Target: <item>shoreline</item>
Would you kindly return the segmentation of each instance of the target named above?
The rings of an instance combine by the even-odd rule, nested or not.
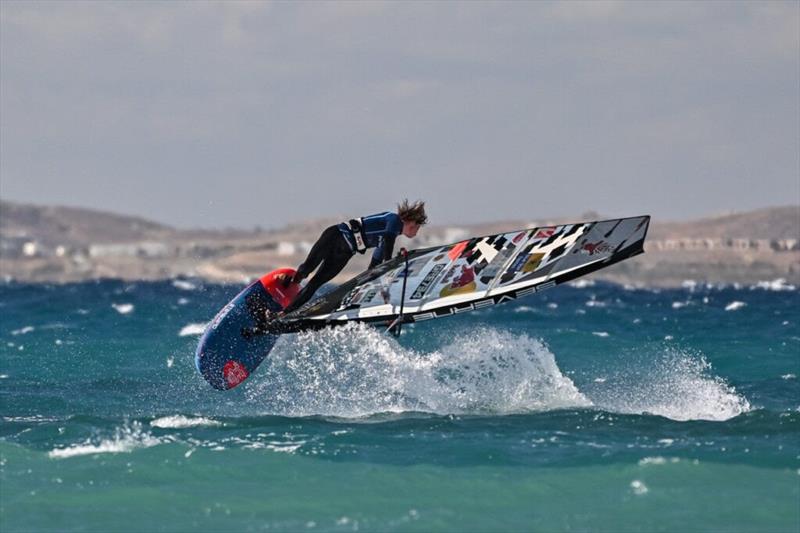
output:
[[[0,205],[0,281],[61,284],[104,279],[119,279],[128,281],[197,278],[213,283],[242,284],[280,267],[296,267],[303,262],[310,247],[322,230],[339,219],[326,218],[291,224],[280,229],[246,231],[240,230],[182,230],[137,218],[84,209],[25,205],[3,201]],[[787,284],[800,285],[800,206],[783,206],[680,222],[652,221],[645,244],[645,253],[590,275],[585,279],[609,281],[622,285],[660,288],[681,287],[687,279],[697,283],[751,285],[783,279]],[[428,226],[415,240],[399,239],[396,248],[415,249],[456,243],[477,235],[486,235],[535,227],[548,227],[608,217],[595,213],[586,213],[580,216],[559,219],[513,220],[458,226]],[[369,262],[369,254],[355,256],[335,281],[347,280],[365,270]]]

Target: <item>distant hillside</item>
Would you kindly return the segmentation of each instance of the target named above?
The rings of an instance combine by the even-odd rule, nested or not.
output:
[[[161,279],[179,276],[195,276],[207,279],[240,283],[275,268],[299,265],[323,227],[339,221],[339,217],[302,221],[274,230],[181,230],[140,218],[81,208],[25,205],[0,201],[0,275],[2,279],[38,282],[66,282],[100,278]],[[749,283],[782,278],[800,285],[800,205],[750,211],[683,222],[652,221],[644,255],[604,270],[592,276],[621,283],[654,286],[679,286],[686,279],[716,283]],[[545,226],[608,218],[596,213],[586,213],[580,216],[546,219],[428,227],[413,241],[402,239],[402,246],[417,248],[454,242],[472,235],[484,235],[538,225]],[[340,282],[366,268],[369,256],[356,255],[340,277]]]
[[[308,239],[326,225],[337,222],[331,218],[298,222],[277,230],[266,231],[230,230],[178,230],[169,226],[138,217],[122,215],[91,209],[55,206],[40,206],[0,201],[0,237],[9,238],[25,237],[45,245],[67,244],[76,246],[94,243],[122,243],[189,238],[198,239],[245,238],[269,234],[305,235]],[[678,222],[653,219],[649,239],[672,239],[701,237],[708,238],[786,239],[800,239],[800,206],[784,206]],[[522,221],[499,221],[491,223],[462,225],[479,234],[515,229],[531,223]],[[593,213],[584,215],[537,222],[541,224],[558,224],[606,217]],[[425,231],[438,232],[443,229],[433,226]]]
[[[136,242],[187,239],[211,239],[240,238],[252,235],[253,231],[235,230],[178,230],[170,226],[139,217],[123,215],[92,209],[58,206],[40,206],[4,201],[0,201],[0,239],[25,238],[46,246],[66,245],[71,246],[87,246],[94,243],[115,243],[120,244]]]
[[[766,208],[745,212],[705,218],[683,222],[665,222],[654,220],[649,237],[655,239],[669,239],[702,237],[706,238],[789,239],[800,239],[800,206],[787,206],[781,207]]]
[[[38,206],[2,201],[0,205],[0,236],[7,238],[25,237],[45,245],[69,244],[74,245],[87,245],[94,242],[114,242],[121,243],[162,239],[175,231],[171,227],[140,218],[81,208],[53,206]]]

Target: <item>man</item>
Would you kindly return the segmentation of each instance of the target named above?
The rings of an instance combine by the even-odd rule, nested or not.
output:
[[[304,262],[300,265],[291,281],[298,283],[316,269],[316,273],[280,315],[287,314],[299,308],[311,299],[318,289],[341,272],[356,252],[363,254],[369,248],[375,248],[369,268],[373,267],[392,257],[396,237],[401,234],[409,238],[415,237],[421,226],[427,223],[424,201],[410,203],[407,199],[398,205],[397,213],[384,212],[328,227],[313,246]]]

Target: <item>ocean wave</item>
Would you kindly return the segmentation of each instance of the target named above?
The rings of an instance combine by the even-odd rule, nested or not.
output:
[[[158,418],[150,422],[150,426],[166,429],[167,428],[174,428],[178,429],[196,427],[211,427],[224,425],[220,422],[211,418],[201,417],[189,417],[181,415],[174,415]]]
[[[436,350],[426,353],[404,348],[396,341],[367,326],[353,324],[344,327],[300,334],[289,340],[282,338],[273,350],[271,365],[262,380],[247,384],[246,395],[250,402],[261,405],[272,414],[287,416],[303,416],[316,415],[357,418],[379,413],[416,411],[440,414],[494,413],[507,414],[575,407],[585,407],[592,404],[559,369],[551,352],[541,341],[524,335],[483,327],[460,336]]]
[[[131,313],[134,309],[134,305],[129,303],[123,303],[121,304],[113,303],[112,306],[117,312],[123,315]]]
[[[188,336],[198,336],[203,334],[206,328],[207,324],[205,323],[190,323],[183,327],[180,331],[178,335],[181,337]]]
[[[178,279],[172,281],[173,288],[174,287],[181,290],[190,291],[197,290],[197,285],[189,281]]]
[[[740,309],[748,305],[744,302],[740,301],[734,301],[726,305],[725,310],[726,311],[735,311]]]
[[[162,440],[143,430],[140,422],[135,422],[116,429],[112,438],[98,440],[88,439],[82,443],[62,448],[56,448],[47,453],[50,458],[61,459],[85,455],[90,455],[106,453],[127,453],[136,449],[152,447],[162,443]]]
[[[794,291],[798,288],[792,284],[787,284],[785,278],[780,278],[770,281],[760,281],[750,287],[751,290],[759,289],[763,290],[779,292],[786,291]]]

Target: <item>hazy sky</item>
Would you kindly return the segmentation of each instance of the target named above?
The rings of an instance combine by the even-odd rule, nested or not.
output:
[[[0,15],[0,198],[11,200],[84,206],[143,216],[179,226],[276,226],[305,217],[366,214],[392,208],[403,197],[427,199],[431,221],[447,223],[578,214],[590,209],[609,215],[649,214],[672,219],[800,201],[800,2],[336,2],[20,2],[1,0]]]

